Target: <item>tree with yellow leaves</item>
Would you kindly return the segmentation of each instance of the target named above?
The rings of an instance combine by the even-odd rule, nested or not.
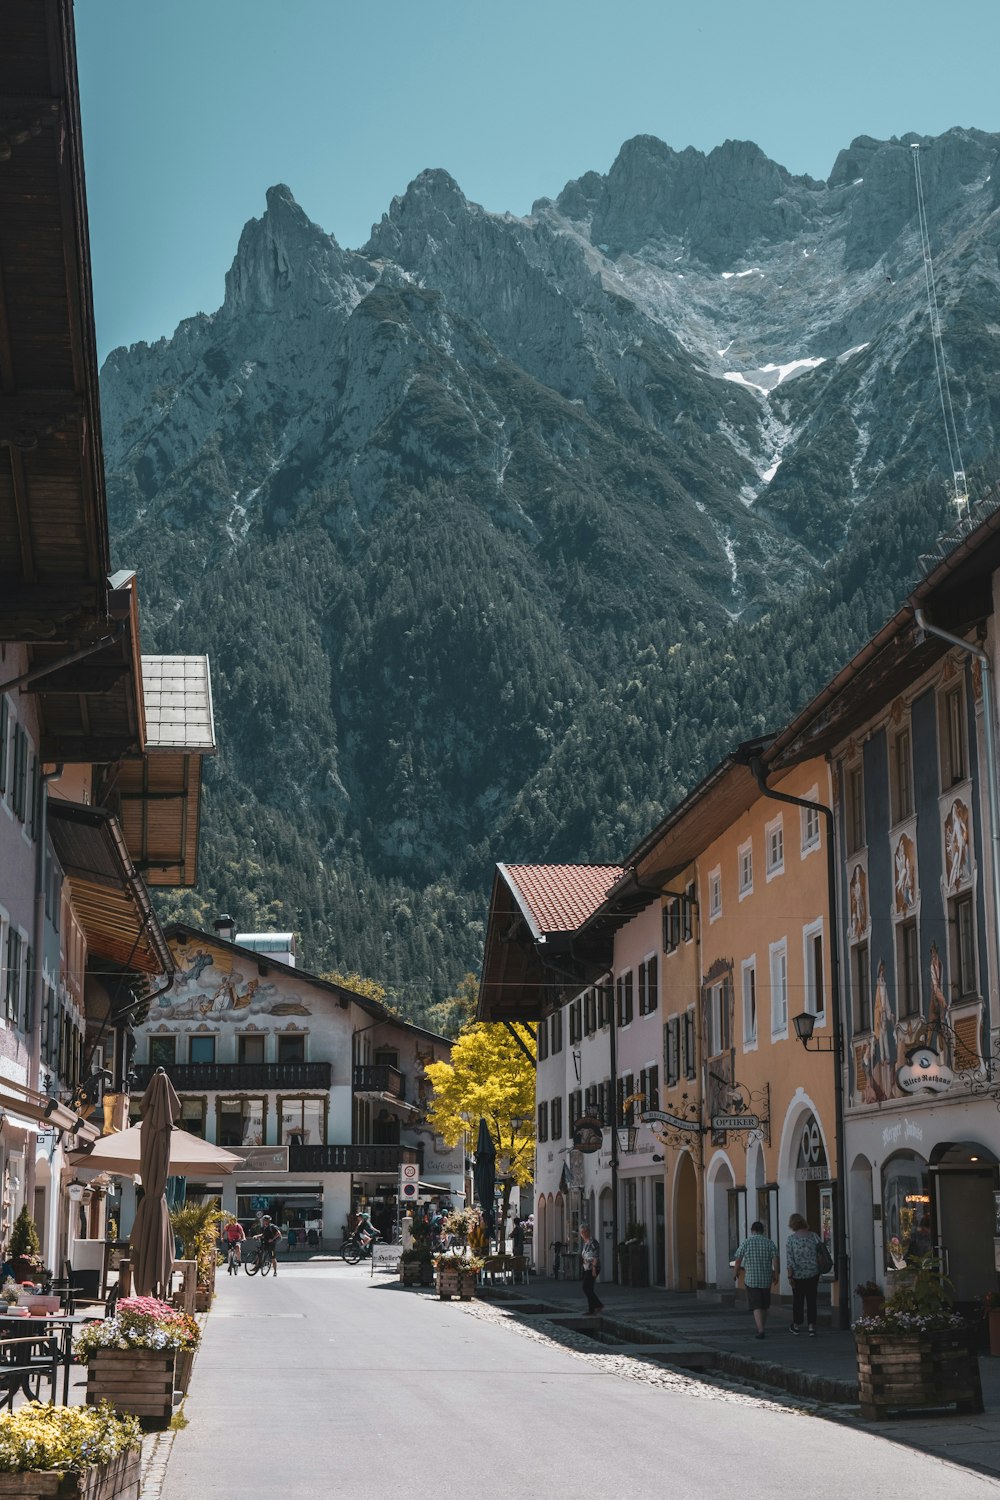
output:
[[[505,1026],[477,1022],[464,1029],[452,1047],[450,1061],[427,1064],[426,1073],[434,1092],[427,1111],[428,1124],[452,1147],[468,1134],[472,1148],[481,1118],[486,1120],[497,1155],[497,1179],[503,1189],[502,1220],[505,1224],[513,1182],[526,1187],[532,1181],[534,1169],[535,1066]],[[530,1055],[535,1054],[532,1036],[522,1027],[517,1031]]]

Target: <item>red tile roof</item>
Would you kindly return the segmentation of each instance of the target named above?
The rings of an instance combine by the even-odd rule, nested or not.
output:
[[[575,932],[602,904],[610,890],[625,873],[624,867],[615,865],[515,865],[505,864],[497,867],[511,889],[527,920],[542,934]]]

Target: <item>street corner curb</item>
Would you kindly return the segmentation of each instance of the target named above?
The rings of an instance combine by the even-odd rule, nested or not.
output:
[[[716,1369],[821,1402],[844,1406],[858,1406],[857,1382],[852,1382],[730,1352],[716,1350]]]

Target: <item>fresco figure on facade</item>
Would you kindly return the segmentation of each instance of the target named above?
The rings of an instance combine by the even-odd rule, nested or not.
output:
[[[895,907],[897,914],[902,914],[910,910],[915,904],[916,883],[915,864],[915,853],[912,840],[904,833],[898,840],[894,857],[895,873]]]
[[[936,944],[932,943],[930,950],[930,997],[927,1020],[923,1030],[926,1045],[935,1049],[947,1065],[951,1067],[951,1032],[948,1001],[943,988],[943,964]]]
[[[971,880],[971,862],[968,807],[957,797],[953,802],[945,821],[944,830],[946,865],[946,878],[948,893],[953,894]]]
[[[860,864],[855,866],[849,885],[849,918],[851,940],[858,941],[863,938],[868,926],[867,882],[865,874]]]
[[[896,1021],[890,1001],[886,976],[886,966],[884,958],[880,958],[877,971],[873,1008],[873,1040],[871,1056],[870,1077],[875,1103],[899,1094],[895,1074],[895,1057],[892,1042]]]
[[[209,949],[186,944],[176,951],[178,969],[174,987],[158,998],[157,1013],[161,1018],[176,1020],[189,1019],[244,1020],[249,1015],[311,1015],[311,1011],[298,993],[280,990],[275,984],[256,975],[249,977],[232,965],[227,971],[216,960],[216,955]]]

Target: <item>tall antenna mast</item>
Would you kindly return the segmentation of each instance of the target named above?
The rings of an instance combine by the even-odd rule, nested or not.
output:
[[[952,474],[952,502],[960,519],[968,513],[970,501],[964,463],[951,395],[942,335],[929,231],[925,205],[920,162],[921,146],[917,143],[911,143],[918,212],[918,219],[925,276],[930,326],[941,409]]]

